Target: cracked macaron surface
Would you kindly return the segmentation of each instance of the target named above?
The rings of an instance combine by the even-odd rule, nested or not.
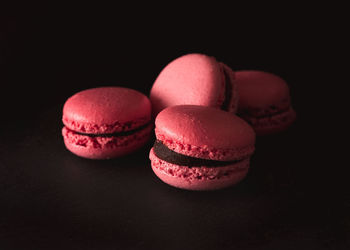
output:
[[[150,92],[150,98],[152,105],[153,115],[155,116],[164,108],[176,105],[199,105],[212,107],[235,113],[237,109],[238,100],[237,89],[235,82],[235,74],[228,66],[223,63],[219,62],[213,57],[202,54],[193,53],[182,56],[170,62],[160,73],[154,83]]]
[[[254,129],[257,135],[263,135],[276,133],[287,129],[294,121],[296,117],[296,114],[291,104],[289,88],[286,82],[280,77],[270,73],[259,71],[237,71],[235,74],[239,97],[238,111],[238,115],[248,122]]]
[[[151,105],[149,100],[146,96],[139,92],[131,89],[119,87],[101,87],[81,91],[69,98],[64,105],[62,121],[64,125],[62,133],[66,147],[73,153],[82,157],[94,159],[106,159],[124,155],[136,150],[146,143],[150,136],[153,126],[151,123]]]
[[[149,155],[152,168],[155,173],[161,180],[170,185],[180,188],[192,190],[209,190],[222,188],[236,184],[244,178],[248,172],[250,157],[254,153],[255,135],[253,130],[245,121],[230,113],[213,108],[194,105],[180,105],[167,108],[159,113],[155,122],[156,126],[155,130],[156,138],[155,144],[151,150]]]

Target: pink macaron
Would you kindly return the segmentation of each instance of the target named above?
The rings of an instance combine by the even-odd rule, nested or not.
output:
[[[124,155],[136,150],[146,143],[150,136],[153,126],[151,122],[151,105],[149,100],[146,96],[139,92],[131,89],[119,87],[101,87],[85,90],[77,93],[69,98],[64,105],[63,112],[63,121],[64,125],[62,133],[66,147],[73,153],[79,156],[92,159],[106,159]]]
[[[202,54],[194,54],[185,55],[178,58],[169,63],[159,74],[152,87],[150,93],[150,98],[152,105],[153,115],[156,116],[162,110],[167,107],[186,104],[191,105],[199,105],[212,107],[235,113],[237,108],[238,99],[235,81],[235,74],[228,66],[218,61],[213,57]]]
[[[255,137],[254,130],[242,119],[230,113],[209,107],[193,105],[180,105],[167,108],[160,112],[156,118],[155,125],[156,142],[151,150],[149,155],[154,173],[164,182],[174,187],[191,190],[212,190],[227,187],[235,184],[242,180],[246,175],[249,167],[250,157],[254,153]]]
[[[291,105],[289,88],[286,82],[280,77],[270,73],[259,71],[236,71],[236,80],[238,88],[239,98],[238,115],[252,125],[257,135],[264,135],[276,133],[284,130],[290,126],[296,118],[296,114]]]

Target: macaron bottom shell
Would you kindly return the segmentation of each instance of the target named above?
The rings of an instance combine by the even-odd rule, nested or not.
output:
[[[84,158],[93,159],[108,159],[117,157],[125,155],[135,151],[145,145],[150,138],[150,135],[153,128],[153,124],[149,124],[148,126],[138,131],[129,135],[104,137],[105,136],[96,136],[92,137],[88,135],[79,134],[63,126],[62,133],[63,137],[66,148],[74,154]]]
[[[168,184],[177,188],[202,191],[207,190],[213,190],[225,188],[237,184],[247,175],[249,167],[250,157],[233,164],[219,167],[205,167],[207,166],[194,167],[182,166],[170,163],[160,159],[155,154],[152,147],[149,156],[151,163],[152,169],[159,179]]]

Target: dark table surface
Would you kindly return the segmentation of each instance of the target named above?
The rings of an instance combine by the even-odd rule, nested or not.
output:
[[[227,27],[204,25],[202,19],[182,25],[180,34],[177,20],[165,34],[161,25],[151,27],[146,24],[138,29],[126,29],[120,22],[86,21],[78,18],[63,22],[58,16],[40,13],[6,17],[1,21],[5,28],[1,30],[0,78],[2,89],[0,103],[2,117],[0,126],[0,249],[234,249],[350,249],[350,191],[344,163],[331,151],[341,152],[331,140],[339,128],[323,116],[330,113],[329,103],[333,93],[323,79],[315,79],[323,69],[316,67],[319,50],[310,38],[308,29],[302,30],[305,24],[285,26],[284,31],[278,26],[253,24],[256,29],[236,33],[218,41],[219,34],[227,34]],[[257,138],[256,151],[251,160],[249,175],[237,186],[210,192],[193,192],[176,189],[161,182],[152,172],[148,155],[153,140],[138,152],[118,159],[99,161],[79,158],[65,149],[61,136],[63,103],[71,95],[80,90],[96,86],[117,85],[136,89],[147,95],[157,74],[170,60],[189,52],[202,52],[216,57],[235,69],[260,69],[275,73],[286,79],[290,86],[293,104],[299,116],[294,125],[286,132],[276,135]]]
[[[161,182],[152,172],[148,158],[148,154],[152,141],[136,153],[117,159],[101,161],[82,159],[72,154],[65,149],[61,135],[61,104],[46,109],[28,126],[15,135],[11,130],[1,135],[0,150],[0,195],[1,199],[0,214],[0,249],[196,249],[230,249],[234,246],[239,249],[309,249],[346,249],[349,243],[350,221],[348,214],[349,198],[344,179],[333,179],[332,173],[321,166],[320,156],[310,154],[310,141],[313,137],[304,137],[307,131],[300,118],[287,132],[277,135],[257,138],[256,151],[252,158],[250,171],[245,180],[236,186],[222,190],[209,192],[193,192],[176,189]]]

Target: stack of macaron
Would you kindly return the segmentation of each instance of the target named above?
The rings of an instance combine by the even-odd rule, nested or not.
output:
[[[274,134],[287,129],[295,119],[296,115],[291,105],[288,85],[282,78],[270,73],[259,71],[234,71],[228,66],[212,57],[202,54],[188,54],[173,60],[160,72],[151,89],[149,98],[135,90],[119,87],[101,87],[78,92],[67,100],[63,108],[63,124],[62,134],[67,149],[79,156],[92,159],[107,159],[121,156],[134,152],[147,143],[154,128],[156,140],[149,153],[152,170],[163,182],[178,188],[190,190],[209,190],[218,189],[234,185],[244,179],[248,171],[250,158],[255,150],[255,136]]]

